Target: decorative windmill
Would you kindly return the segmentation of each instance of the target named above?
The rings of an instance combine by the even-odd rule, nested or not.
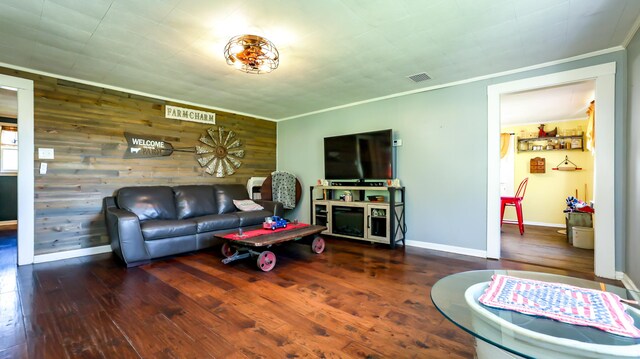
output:
[[[206,172],[217,177],[223,177],[234,174],[242,163],[240,159],[244,157],[244,149],[241,148],[242,145],[240,140],[236,138],[234,131],[227,131],[221,126],[216,130],[213,126],[212,128],[207,129],[207,133],[202,136],[199,140],[204,146],[197,145],[196,148],[197,159],[201,167],[204,167]]]

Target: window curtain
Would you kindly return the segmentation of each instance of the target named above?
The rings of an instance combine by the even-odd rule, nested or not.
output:
[[[509,148],[510,138],[511,135],[508,133],[501,133],[500,139],[501,143],[500,150],[500,158],[504,158],[504,157],[507,153]]]
[[[588,120],[586,134],[586,148],[594,154],[595,148],[595,101],[591,101],[590,105],[586,112],[588,116]]]

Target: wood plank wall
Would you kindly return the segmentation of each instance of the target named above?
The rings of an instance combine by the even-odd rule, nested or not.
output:
[[[39,175],[40,160],[35,159],[35,254],[42,254],[109,244],[101,206],[103,197],[112,195],[117,189],[127,186],[227,183],[246,183],[251,176],[266,176],[276,168],[276,123],[255,118],[174,103],[4,68],[0,68],[0,73],[34,80],[35,94],[35,148],[55,148],[55,160],[48,160],[48,174]],[[235,131],[245,150],[245,157],[241,166],[235,174],[221,179],[209,175],[199,166],[193,153],[176,152],[168,157],[141,159],[122,159],[127,145],[122,133],[127,132],[157,136],[177,147],[193,147],[211,125],[163,118],[165,104],[216,112],[216,125]]]

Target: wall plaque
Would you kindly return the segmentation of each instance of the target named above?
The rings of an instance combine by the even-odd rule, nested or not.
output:
[[[208,112],[179,107],[167,105],[165,105],[165,116],[166,118],[182,120],[187,121],[197,122],[211,124],[215,124],[215,113]]]
[[[546,171],[546,162],[545,158],[537,157],[530,159],[530,173],[545,173]]]
[[[194,148],[174,148],[172,144],[161,139],[160,138],[146,135],[142,135],[125,132],[124,135],[128,145],[128,147],[124,154],[124,158],[148,158],[166,156],[171,155],[174,151],[187,152],[194,152]]]

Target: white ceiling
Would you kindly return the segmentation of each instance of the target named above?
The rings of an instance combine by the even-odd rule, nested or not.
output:
[[[500,100],[501,126],[524,124],[554,122],[575,119],[587,119],[586,111],[590,103],[595,97],[595,81],[592,80],[516,93],[502,95]]]
[[[163,0],[1,0],[0,5],[0,62],[55,74],[272,119],[279,119],[369,99],[566,58],[621,45],[629,34],[640,12],[640,0],[328,0],[320,1],[280,0],[265,1]],[[265,36],[278,47],[281,57],[280,67],[272,73],[261,75],[244,74],[226,65],[222,55],[224,45],[231,36],[251,32]],[[425,71],[433,79],[415,84],[405,77]]]

